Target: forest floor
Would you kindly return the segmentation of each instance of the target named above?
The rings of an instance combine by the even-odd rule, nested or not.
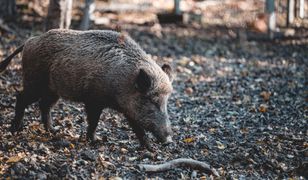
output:
[[[14,136],[9,132],[9,125],[14,115],[15,95],[21,88],[22,69],[20,54],[0,77],[0,178],[39,179],[56,179],[63,178],[74,179],[104,178],[117,179],[121,178],[132,179],[158,178],[169,179],[206,179],[211,178],[209,174],[185,168],[176,168],[167,172],[148,174],[137,169],[136,165],[145,163],[156,164],[179,158],[190,158],[208,163],[216,169],[222,178],[241,179],[280,179],[284,178],[307,179],[308,148],[307,103],[308,50],[307,29],[295,28],[295,35],[302,38],[292,38],[269,41],[248,41],[238,35],[247,31],[238,27],[219,25],[166,25],[152,24],[138,25],[127,23],[122,28],[130,34],[152,58],[160,62],[169,62],[173,65],[177,74],[173,84],[174,91],[169,101],[168,109],[174,133],[174,145],[163,146],[152,141],[154,152],[138,149],[139,143],[123,116],[112,110],[103,110],[96,135],[102,140],[94,146],[86,142],[84,136],[86,128],[85,113],[81,104],[60,100],[51,112],[55,127],[59,130],[56,135],[45,132],[39,120],[40,114],[36,103],[26,109],[24,131]],[[31,34],[40,34],[42,31],[17,23],[10,23],[9,27],[14,31],[10,33],[3,31],[0,40],[0,58],[5,58]],[[96,29],[102,29],[98,26],[92,27]]]

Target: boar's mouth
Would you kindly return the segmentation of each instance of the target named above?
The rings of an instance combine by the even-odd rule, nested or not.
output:
[[[152,128],[147,128],[146,130],[153,134],[153,135],[159,143],[166,144],[172,143],[173,142],[172,140],[172,136],[166,133],[162,133],[162,129],[164,128],[153,128],[153,126],[150,127]]]
[[[156,137],[157,140],[159,142],[163,144],[169,144],[173,142],[171,135],[169,135],[165,137],[159,136],[160,135],[156,136],[154,135],[156,134],[153,135]]]

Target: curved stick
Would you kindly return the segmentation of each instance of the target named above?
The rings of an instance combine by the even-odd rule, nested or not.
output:
[[[161,172],[169,170],[180,167],[188,167],[192,169],[196,169],[213,175],[219,177],[219,175],[217,171],[213,168],[210,167],[207,163],[194,160],[192,159],[181,158],[173,160],[162,164],[153,165],[147,164],[139,164],[138,167],[139,169],[144,171],[147,172]]]

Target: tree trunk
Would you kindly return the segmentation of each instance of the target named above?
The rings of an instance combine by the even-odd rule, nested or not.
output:
[[[287,13],[288,11],[287,20],[287,26],[289,26],[294,22],[294,18],[295,12],[294,13],[295,7],[295,0],[288,0],[288,6]]]
[[[304,0],[300,0],[299,5],[299,17],[303,19],[305,16],[305,1]]]
[[[180,5],[180,0],[174,0],[174,8],[173,12],[174,10],[174,14],[179,15],[181,14]]]
[[[72,1],[73,0],[50,0],[49,3],[48,13],[47,15],[45,27],[45,31],[47,31],[51,29],[59,28],[63,29],[68,29],[70,25],[71,21]]]
[[[274,32],[276,27],[276,23],[275,6],[275,1],[273,0],[266,0],[266,4],[265,9],[266,7],[266,12],[268,15],[268,31],[270,39],[273,39],[274,37]]]
[[[0,18],[4,19],[5,20],[13,20],[16,16],[16,4],[15,0],[0,0]]]
[[[85,6],[83,10],[83,15],[81,23],[79,29],[82,30],[88,30],[90,26],[90,19],[91,15],[94,11],[95,9],[95,5],[94,0],[85,0]]]

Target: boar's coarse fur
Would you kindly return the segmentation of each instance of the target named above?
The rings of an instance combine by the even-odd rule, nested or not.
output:
[[[95,132],[102,109],[107,108],[112,108],[124,114],[133,130],[136,134],[142,145],[148,146],[145,131],[151,131],[160,142],[171,141],[171,128],[167,111],[167,101],[172,89],[172,84],[171,67],[168,65],[159,66],[152,60],[147,55],[136,42],[129,37],[113,31],[104,31],[100,30],[86,31],[60,30],[51,30],[41,36],[30,38],[9,57],[0,63],[0,71],[4,70],[14,56],[23,50],[22,60],[23,76],[23,91],[18,94],[15,110],[15,117],[12,122],[11,127],[12,132],[18,131],[22,129],[22,121],[25,108],[33,102],[39,101],[39,106],[41,113],[41,119],[44,125],[47,130],[52,130],[50,111],[52,107],[60,97],[73,101],[84,103],[88,121],[87,138],[91,140],[95,140]]]

